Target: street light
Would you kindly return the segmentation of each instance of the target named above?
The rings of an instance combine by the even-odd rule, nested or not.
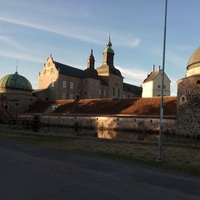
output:
[[[158,155],[158,159],[156,160],[161,161],[162,159],[162,135],[163,119],[163,104],[164,88],[164,82],[165,66],[165,57],[166,41],[166,32],[167,16],[167,0],[165,0],[165,11],[164,28],[164,35],[163,48],[163,52],[162,69],[162,82],[161,91],[160,108],[160,123],[159,138],[159,142]]]

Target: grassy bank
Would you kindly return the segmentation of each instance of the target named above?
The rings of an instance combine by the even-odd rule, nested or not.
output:
[[[93,139],[73,137],[54,136],[34,134],[17,131],[4,130],[0,130],[0,139],[12,141],[22,144],[37,146],[41,147],[48,148],[62,149],[68,152],[79,154],[83,154],[102,157],[130,162],[140,163],[164,169],[171,170],[194,175],[200,176],[200,146],[194,145],[185,145],[163,144],[162,158],[162,162],[157,162],[158,146],[156,143],[144,142],[125,142],[113,140]]]

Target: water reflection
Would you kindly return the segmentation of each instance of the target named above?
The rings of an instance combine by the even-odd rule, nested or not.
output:
[[[120,131],[102,130],[83,129],[77,129],[61,127],[40,127],[40,128],[39,132],[45,134],[53,134],[71,136],[90,137],[94,137],[104,139],[110,139],[129,140],[133,140],[152,141],[157,141],[158,139],[158,134],[137,133],[133,132]]]
[[[130,141],[135,141],[154,142],[158,142],[159,136],[159,132],[158,134],[154,133],[140,133],[124,131],[120,131],[102,130],[82,129],[77,129],[62,127],[40,127],[39,132],[39,133],[48,134],[59,135],[73,137],[95,138],[108,139],[112,139]],[[167,134],[163,134],[162,138],[163,142],[171,143],[175,143],[190,144],[200,145],[200,140],[196,138],[189,138],[185,136],[179,136]]]
[[[64,127],[56,126],[42,126],[37,130],[37,134],[52,135],[65,136],[72,137],[93,138],[110,139],[130,141],[158,142],[159,134],[153,133],[140,133],[124,131],[117,131],[103,130],[81,129],[68,128]],[[168,134],[163,134],[162,141],[163,139],[163,143],[178,143],[185,144],[200,145],[200,138],[196,138],[192,136],[184,136]],[[20,130],[33,132],[34,131],[31,127],[29,128],[23,126],[17,125],[12,125],[0,124],[0,129],[5,129]]]

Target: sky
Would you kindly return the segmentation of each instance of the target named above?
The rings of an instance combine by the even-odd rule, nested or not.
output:
[[[31,83],[34,89],[38,89],[38,76],[42,69],[49,55],[52,54],[54,60],[58,62],[78,68],[83,70],[87,68],[87,60],[92,48],[95,59],[95,68],[99,67],[103,59],[103,53],[109,36],[111,37],[112,47],[115,53],[114,62],[115,67],[120,70],[124,78],[124,82],[139,86],[142,85],[143,81],[152,70],[152,65],[163,67],[164,16],[165,14],[165,0],[58,0],[0,0],[0,78],[8,74],[13,74],[17,70],[19,74],[27,78]],[[168,0],[168,4],[166,36],[165,72],[171,81],[171,96],[177,96],[177,80],[185,77],[187,64],[189,59],[192,54],[200,45],[200,23],[199,25],[200,14],[199,10],[200,6],[200,0]]]

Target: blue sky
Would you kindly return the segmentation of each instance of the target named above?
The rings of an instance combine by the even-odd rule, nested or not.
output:
[[[0,0],[0,79],[4,75],[15,73],[18,59],[18,70],[19,74],[25,76],[31,83],[34,89],[37,89],[38,75],[42,68],[48,56],[52,54],[55,61],[59,62],[82,69],[87,69],[87,60],[90,53],[90,49],[93,48],[95,59],[95,67],[101,66],[102,60],[102,53],[105,48],[110,34],[115,53],[114,64],[122,73],[125,82],[140,86],[150,71],[153,64],[162,66],[164,17],[165,0],[58,0],[36,0],[32,1],[28,0]],[[200,0],[168,0],[167,34],[165,71],[171,81],[171,95],[176,95],[177,85],[176,81],[185,76],[187,63],[191,55],[200,45],[200,26],[199,24],[200,14],[199,10],[200,6]]]

